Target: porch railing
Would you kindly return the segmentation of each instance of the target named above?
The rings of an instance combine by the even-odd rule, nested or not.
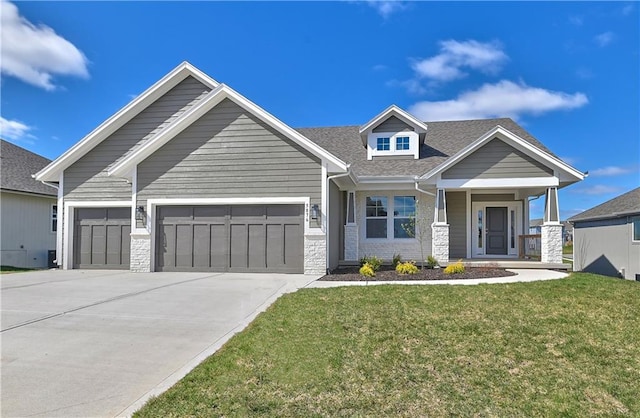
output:
[[[541,234],[528,234],[526,235],[519,235],[519,258],[524,259],[530,259],[541,260]]]

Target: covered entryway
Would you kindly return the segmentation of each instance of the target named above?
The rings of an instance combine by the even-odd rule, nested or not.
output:
[[[130,263],[131,209],[127,207],[114,207],[110,208],[76,208],[74,215],[74,232],[73,245],[74,251],[73,268],[88,269],[129,269]]]
[[[227,205],[205,206],[161,206],[157,208],[155,271],[213,271],[303,273],[304,226],[303,205],[275,205]]]

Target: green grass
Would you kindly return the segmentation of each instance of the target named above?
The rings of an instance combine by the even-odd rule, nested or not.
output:
[[[283,297],[244,330],[162,396],[151,400],[136,416],[140,417],[201,416],[593,416],[640,416],[640,284],[588,274],[574,274],[568,279],[544,282],[471,286],[386,286],[307,289]]]
[[[10,266],[0,265],[0,274],[10,273],[23,272],[27,271],[31,271],[34,269],[28,268],[23,268]]]
[[[562,253],[565,254],[572,254],[573,252],[573,245],[564,245],[562,249]]]

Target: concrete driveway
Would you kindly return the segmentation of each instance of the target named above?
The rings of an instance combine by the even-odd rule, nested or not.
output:
[[[129,415],[151,395],[164,391],[244,327],[282,294],[303,287],[317,277],[301,275],[209,273],[133,273],[118,271],[39,271],[0,276],[1,293],[1,413],[2,417],[23,416],[114,416]]]

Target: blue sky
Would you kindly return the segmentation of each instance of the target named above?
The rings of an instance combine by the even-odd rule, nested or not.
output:
[[[633,2],[355,2],[77,2],[2,2],[1,121],[2,137],[52,160],[185,59],[217,80],[226,83],[291,126],[302,127],[362,124],[393,103],[426,120],[460,119],[509,116],[516,120],[561,158],[590,175],[585,181],[559,192],[563,219],[640,185],[640,4]],[[532,216],[541,216],[543,201],[532,201]]]

